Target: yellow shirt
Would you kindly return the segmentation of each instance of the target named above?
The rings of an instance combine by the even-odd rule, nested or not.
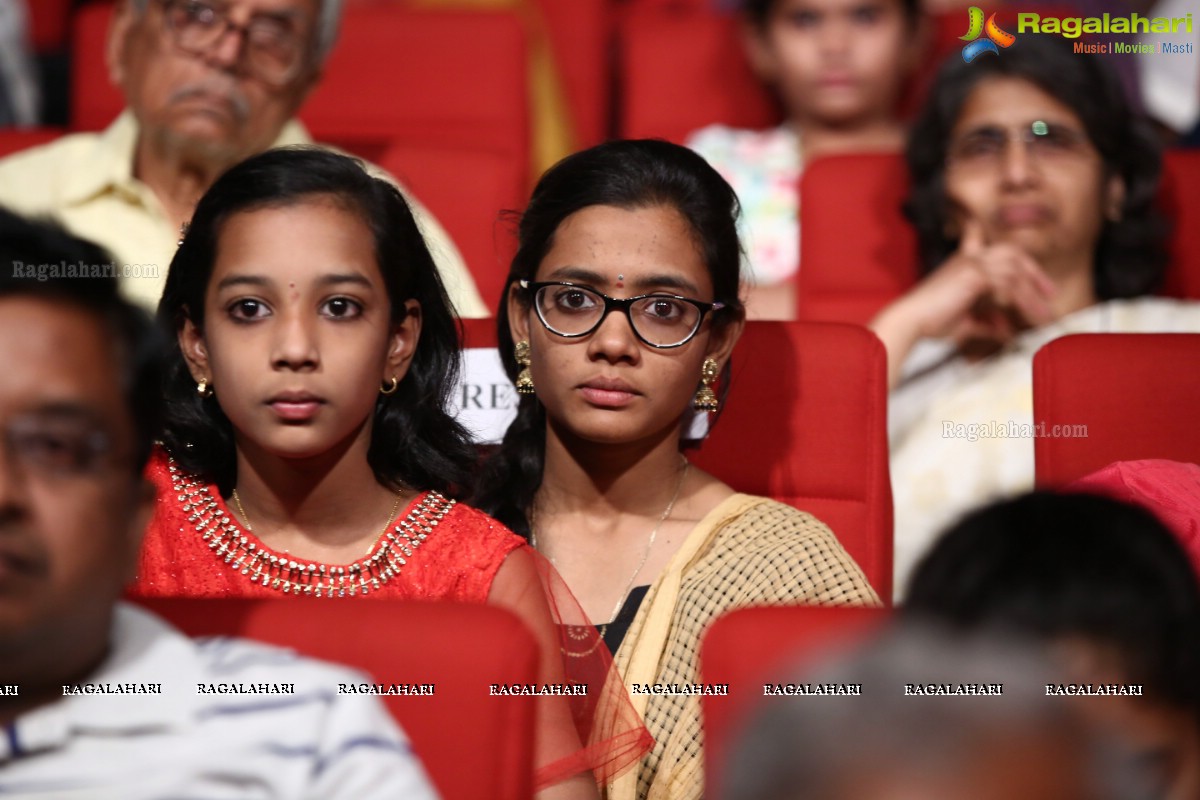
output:
[[[152,190],[133,175],[133,160],[138,137],[138,123],[127,109],[103,132],[73,134],[0,160],[0,204],[25,216],[51,218],[76,235],[105,247],[113,256],[124,296],[153,312],[157,305],[180,234]],[[464,317],[485,317],[490,315],[461,256],[445,230],[421,204],[405,192],[456,310]],[[312,144],[310,136],[297,120],[286,124],[273,146]],[[372,172],[398,183],[376,166],[367,164]]]

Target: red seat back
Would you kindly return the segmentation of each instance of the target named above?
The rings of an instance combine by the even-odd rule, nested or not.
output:
[[[325,65],[323,78],[301,109],[300,116],[317,139],[349,144],[352,140],[397,141],[434,147],[465,147],[495,152],[512,161],[523,179],[529,174],[529,106],[526,71],[526,39],[520,20],[510,13],[467,11],[417,11],[389,5],[361,5],[346,8],[337,45]]]
[[[191,636],[239,636],[287,647],[314,658],[346,664],[369,674],[377,683],[435,684],[434,696],[391,696],[382,698],[405,730],[442,796],[450,800],[477,800],[482,797],[527,800],[532,794],[533,698],[489,697],[488,686],[494,683],[536,683],[538,645],[518,618],[501,609],[485,606],[370,600],[315,602],[302,599],[258,600],[232,599],[157,599],[138,601]]]
[[[881,598],[891,598],[892,564],[892,510],[886,433],[886,356],[880,340],[861,327],[842,323],[750,322],[733,355],[730,389],[715,427],[694,457],[695,462],[739,491],[772,497],[813,514],[832,529]]]
[[[1171,263],[1163,293],[1172,297],[1200,300],[1200,189],[1200,150],[1178,150],[1166,152],[1164,164],[1164,180],[1160,195],[1164,209],[1171,219],[1173,224],[1170,246]]]
[[[79,131],[91,131],[103,129],[123,110],[125,104],[121,90],[110,82],[106,61],[105,48],[109,24],[113,15],[113,5],[110,1],[88,3],[75,12],[72,21],[71,91],[70,102],[70,128]]]
[[[68,24],[73,0],[30,0],[26,5],[29,15],[29,37],[33,50],[38,53],[56,53],[64,50],[67,42]]]
[[[610,0],[536,0],[547,33],[555,64],[571,115],[574,131],[581,146],[585,147],[600,143],[608,138],[611,122],[611,64],[614,29],[613,9]]]
[[[833,649],[851,644],[872,632],[887,619],[887,612],[879,609],[856,607],[774,606],[739,609],[723,615],[710,625],[703,637],[700,653],[701,681],[705,684],[729,684],[729,696],[702,695],[702,708],[705,737],[705,777],[711,795],[719,788],[723,768],[745,719],[762,702],[764,683],[785,680],[809,662],[829,654]]]
[[[702,8],[666,7],[648,4],[629,7],[620,23],[619,68],[621,106],[618,113],[620,134],[626,138],[659,137],[682,144],[690,132],[709,124],[719,123],[746,128],[762,128],[778,123],[781,117],[769,95],[751,71],[739,41],[736,18]]]
[[[488,309],[495,314],[515,247],[512,224],[502,217],[502,211],[519,209],[524,201],[522,190],[525,176],[517,172],[514,162],[495,152],[472,149],[415,145],[400,142],[387,149],[378,160],[378,164],[400,180],[433,214],[446,229],[462,254]]]
[[[896,154],[863,154],[820,158],[805,167],[800,184],[801,267],[798,276],[798,318],[803,319],[866,323],[882,308],[908,290],[917,281],[918,263],[915,232],[900,209],[908,191],[908,178],[902,155]]]
[[[55,128],[40,128],[24,129],[6,128],[0,130],[0,158],[29,148],[48,143],[63,135],[65,131]]]
[[[1056,339],[1039,350],[1033,361],[1033,398],[1035,423],[1043,425],[1047,434],[1034,438],[1036,483],[1042,487],[1059,487],[1119,460],[1162,459],[1200,463],[1200,428],[1195,417],[1200,401],[1200,334],[1079,334]],[[1058,436],[1053,435],[1055,426],[1060,426]]]

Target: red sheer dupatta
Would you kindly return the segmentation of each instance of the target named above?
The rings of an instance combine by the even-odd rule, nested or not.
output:
[[[653,746],[653,738],[635,711],[605,644],[553,566],[527,544],[511,552],[493,580],[488,602],[512,610],[530,626],[541,646],[540,686],[586,687],[586,694],[539,695],[535,749],[535,790],[545,789],[590,771],[601,787],[632,766]]]

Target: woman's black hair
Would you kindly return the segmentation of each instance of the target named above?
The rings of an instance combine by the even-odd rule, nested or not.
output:
[[[741,4],[741,12],[749,22],[760,28],[765,28],[770,18],[771,13],[776,9],[782,0],[744,0]],[[919,0],[901,0],[905,16],[910,26],[915,25],[921,15],[921,8]]]
[[[1118,221],[1105,220],[1096,251],[1094,270],[1095,295],[1101,300],[1134,297],[1151,293],[1161,285],[1167,263],[1166,241],[1167,223],[1155,205],[1161,170],[1160,143],[1146,120],[1131,109],[1116,75],[1101,57],[1073,53],[1070,41],[1046,35],[1022,35],[1016,43],[998,56],[982,56],[968,64],[956,55],[947,59],[939,71],[924,106],[913,125],[906,154],[913,187],[905,211],[917,230],[923,271],[932,272],[958,248],[958,240],[946,234],[951,211],[945,192],[946,157],[954,126],[971,95],[982,82],[992,78],[1023,79],[1067,106],[1082,121],[1086,134],[1101,156],[1107,176],[1119,176],[1125,183],[1125,194]]]
[[[906,616],[928,618],[962,630],[994,629],[1047,641],[1076,638],[1115,649],[1130,682],[1143,684],[1147,693],[1200,717],[1200,585],[1183,548],[1157,518],[1140,507],[1095,495],[1034,492],[1016,499],[999,502],[968,515],[947,532],[915,570],[903,611]]]
[[[200,398],[176,337],[186,318],[203,331],[205,300],[223,226],[233,215],[267,207],[288,207],[316,198],[333,200],[359,216],[373,233],[376,259],[386,287],[394,323],[404,319],[406,300],[417,300],[421,309],[421,332],[411,366],[393,395],[380,395],[375,408],[368,459],[378,481],[393,488],[403,484],[419,490],[457,492],[466,488],[477,454],[466,432],[445,409],[459,370],[459,327],[436,267],[407,202],[393,184],[368,174],[357,160],[317,148],[282,148],[265,152],[238,164],[219,178],[201,199],[171,265],[158,311],[160,325],[171,334],[171,344],[165,387],[166,417],[162,439],[166,447],[185,470],[208,477],[226,494],[237,479],[233,430],[216,397]]]
[[[716,327],[741,317],[744,312],[739,296],[741,250],[736,227],[739,204],[733,189],[706,161],[688,148],[657,140],[610,141],[562,159],[541,177],[518,224],[518,245],[497,314],[499,351],[507,374],[513,379],[518,373],[509,326],[507,297],[515,284],[522,279],[533,280],[563,221],[584,208],[600,205],[631,209],[661,206],[675,209],[686,221],[714,286],[714,300],[727,305],[711,318]],[[546,419],[544,409],[535,396],[525,395],[499,449],[485,462],[472,503],[523,536],[530,532],[527,514],[543,476]]]

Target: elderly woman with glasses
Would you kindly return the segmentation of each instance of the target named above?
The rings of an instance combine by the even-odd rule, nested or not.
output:
[[[1167,262],[1163,220],[1154,208],[1162,157],[1144,121],[1132,113],[1117,80],[1102,57],[1074,54],[1068,41],[1031,35],[996,57],[980,57],[968,65],[956,58],[945,64],[913,129],[907,156],[913,184],[908,210],[918,232],[926,278],[871,323],[889,353],[891,464],[896,521],[895,587],[902,588],[910,570],[941,529],[976,504],[1033,488],[1034,436],[1077,433],[1071,420],[1055,420],[1044,430],[1033,427],[1031,361],[1038,348],[1057,337],[1080,332],[1200,331],[1200,305],[1145,296],[1160,287]]]
[[[608,798],[700,798],[703,794],[699,697],[648,693],[650,684],[690,686],[697,681],[698,638],[709,620],[736,606],[772,602],[875,603],[876,596],[828,527],[808,514],[765,498],[743,495],[690,464],[680,449],[693,412],[711,413],[720,403],[711,385],[728,364],[745,319],[738,295],[740,251],[735,224],[738,206],[733,190],[702,158],[687,149],[656,140],[607,143],[564,159],[542,177],[520,222],[519,240],[498,322],[502,357],[522,396],[518,415],[480,479],[476,503],[519,533],[553,562],[603,636],[657,744],[639,767],[608,786]]]

